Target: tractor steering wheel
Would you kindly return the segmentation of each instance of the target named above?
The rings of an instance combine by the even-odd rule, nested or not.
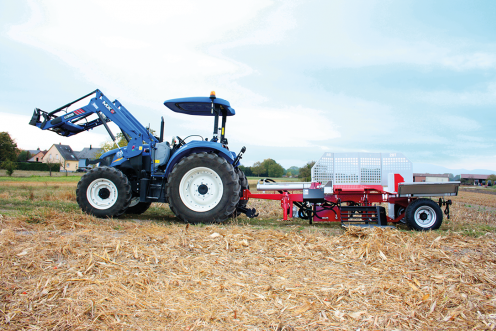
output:
[[[181,138],[178,136],[175,137],[178,139],[178,147],[180,147],[184,145],[185,145],[185,141]]]

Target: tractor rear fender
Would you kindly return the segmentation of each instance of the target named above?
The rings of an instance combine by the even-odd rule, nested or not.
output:
[[[207,152],[213,152],[226,159],[229,164],[233,163],[236,157],[236,153],[232,152],[225,148],[219,143],[204,141],[192,141],[183,146],[174,153],[171,157],[169,161],[165,170],[165,176],[167,177],[172,170],[175,164],[179,162],[183,158],[189,155],[194,153]]]

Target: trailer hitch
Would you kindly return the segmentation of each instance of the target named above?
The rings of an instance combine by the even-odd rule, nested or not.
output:
[[[257,213],[255,208],[249,208],[238,206],[236,207],[238,214],[243,213],[249,218],[253,218],[258,216],[260,214],[258,213]]]
[[[439,200],[438,205],[441,206],[439,207],[446,206],[444,213],[447,217],[447,219],[450,219],[450,213],[449,206],[452,205],[452,201],[450,200],[444,200],[443,198],[439,198]]]

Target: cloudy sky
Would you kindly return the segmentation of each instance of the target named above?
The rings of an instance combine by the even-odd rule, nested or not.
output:
[[[218,97],[229,100],[237,115],[228,119],[226,134],[232,151],[246,146],[245,165],[271,157],[287,168],[318,159],[325,152],[403,152],[413,163],[426,163],[452,168],[496,170],[496,26],[494,1],[381,1],[285,0],[216,1],[184,0],[128,1],[88,0],[81,2],[57,0],[29,1],[1,1],[0,8],[0,131],[8,131],[23,149],[49,148],[52,143],[68,144],[77,150],[89,145],[99,145],[108,138],[103,127],[68,138],[29,126],[28,122],[34,108],[51,111],[99,87],[110,98],[119,100],[144,124],[158,130],[161,115],[166,119],[166,136],[197,134],[210,137],[213,124],[212,118],[187,116],[173,113],[162,104],[167,99],[192,96],[207,96],[214,89]]]

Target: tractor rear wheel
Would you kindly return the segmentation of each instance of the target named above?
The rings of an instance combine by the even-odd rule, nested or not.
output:
[[[242,171],[238,168],[235,169],[235,170],[239,178],[240,189],[240,193],[239,194],[240,198],[243,197],[243,191],[247,189],[248,191],[249,189],[249,184],[247,179],[243,171]],[[248,201],[249,200],[242,200],[240,199],[236,207],[239,207],[246,208]],[[236,211],[234,215],[238,215],[240,214]]]
[[[441,209],[437,203],[430,199],[423,198],[412,201],[407,207],[405,214],[406,223],[409,228],[419,231],[423,231],[436,230],[441,226],[443,218],[443,213]]]
[[[169,176],[166,188],[170,208],[178,218],[185,222],[192,223],[220,223],[224,221],[235,212],[237,204],[239,200],[239,193],[240,189],[239,178],[232,165],[223,158],[211,153],[199,153],[189,155],[176,164]]]
[[[140,198],[138,197],[133,197],[128,207],[125,212],[127,214],[141,214],[148,210],[151,205],[151,202],[140,202]]]
[[[95,168],[91,170],[82,177],[77,186],[76,195],[78,203],[83,212],[101,218],[116,217],[124,213],[130,204],[131,196],[131,186],[126,176],[120,171],[111,167],[104,166]]]

